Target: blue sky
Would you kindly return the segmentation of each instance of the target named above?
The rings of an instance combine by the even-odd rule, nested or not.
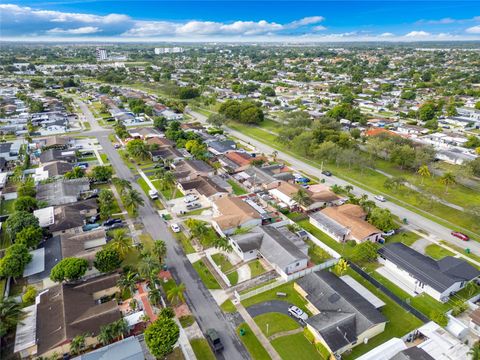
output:
[[[71,1],[67,0],[15,1],[7,0],[0,5],[1,26],[0,31],[1,38],[7,40],[49,40],[150,41],[279,41],[302,42],[353,41],[480,40],[480,2],[476,1],[310,1],[124,1]]]

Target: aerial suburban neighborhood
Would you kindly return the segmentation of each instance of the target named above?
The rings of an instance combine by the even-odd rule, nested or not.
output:
[[[0,359],[153,360],[269,359],[370,360],[480,360],[480,41],[479,8],[472,2],[451,5],[453,14],[422,1],[414,12],[402,5],[398,21],[392,3],[340,2],[365,16],[377,10],[410,32],[404,35],[376,24],[378,29],[324,34],[336,26],[333,2],[325,2],[325,18],[318,2],[310,1],[297,19],[274,17],[299,5],[289,1],[281,2],[268,21],[225,20],[208,2],[143,2],[142,14],[157,14],[136,18],[135,2],[67,4],[0,5]],[[249,5],[254,13],[265,10],[264,3],[253,1],[236,5],[244,18]],[[439,12],[435,17],[419,14],[420,10]],[[435,32],[440,26],[452,27],[444,33]],[[167,15],[158,15],[163,5]]]

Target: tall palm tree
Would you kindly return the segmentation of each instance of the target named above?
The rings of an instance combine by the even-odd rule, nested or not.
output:
[[[228,238],[219,236],[214,239],[213,244],[214,247],[222,250],[228,252],[232,251],[233,249],[228,239]]]
[[[133,246],[132,239],[127,236],[127,230],[123,228],[119,228],[121,229],[116,229],[111,232],[112,236],[112,239],[109,244],[110,247],[117,251],[120,256],[124,259],[131,250]]]
[[[113,342],[114,337],[112,333],[112,329],[110,325],[110,324],[106,325],[105,325],[100,328],[100,331],[97,337],[97,340],[103,345],[108,345],[112,340]]]
[[[189,218],[185,223],[189,229],[192,238],[199,238],[197,239],[202,240],[208,235],[209,231],[209,228],[208,228],[206,223],[195,219]]]
[[[312,201],[311,200],[309,195],[305,189],[301,188],[300,189],[294,195],[292,198],[297,204],[303,207],[306,207],[311,204]]]
[[[445,193],[447,193],[450,185],[454,185],[456,183],[456,179],[455,175],[451,172],[447,172],[441,177],[441,181],[445,186]]]
[[[173,303],[178,303],[178,302],[182,303],[185,302],[185,296],[184,294],[186,290],[186,287],[184,283],[182,283],[168,290],[167,295],[167,299]]]
[[[156,305],[160,303],[161,295],[160,290],[159,290],[155,288],[149,291],[148,298],[151,304]]]
[[[79,354],[85,349],[85,345],[86,339],[87,334],[80,334],[82,335],[78,335],[73,338],[70,344],[70,351],[71,355],[75,355]]]
[[[346,184],[345,189],[348,194],[351,193],[352,189],[353,191],[353,186],[351,185],[347,185]]]
[[[26,315],[22,308],[21,304],[17,302],[13,297],[9,297],[0,299],[0,337],[4,336],[11,330],[15,328],[17,324],[21,324],[21,321]]]
[[[116,177],[112,179],[112,181],[116,186],[120,187],[122,194],[125,190],[129,190],[132,189],[132,185],[131,184],[128,180]]]
[[[152,273],[152,272],[156,271],[157,273],[160,271],[161,265],[158,259],[150,254],[148,254],[143,256],[138,264],[138,271],[141,277],[145,279],[150,277]]]
[[[476,341],[468,353],[470,356],[471,354],[471,360],[480,360],[480,341]]]
[[[276,162],[277,157],[278,155],[278,151],[276,150],[275,149],[272,153],[272,157],[274,162]]]
[[[421,177],[422,178],[421,185],[423,185],[424,181],[424,179],[431,176],[431,174],[427,165],[422,165],[417,171],[417,172]]]
[[[137,214],[138,208],[139,206],[143,206],[144,204],[144,200],[142,196],[137,190],[133,189],[127,191],[125,191],[123,195],[123,200],[125,207],[129,210],[135,215]]]
[[[125,319],[120,319],[109,325],[112,327],[112,333],[115,339],[116,338],[121,337],[123,340],[123,338],[128,332],[128,325]]]
[[[136,284],[138,280],[138,274],[131,271],[128,271],[121,276],[117,283],[117,285],[123,290],[121,291],[129,290],[132,295],[135,291],[136,287]]]
[[[156,256],[157,256],[160,262],[162,263],[165,256],[166,256],[167,250],[166,243],[162,240],[156,240],[152,249],[152,253]]]

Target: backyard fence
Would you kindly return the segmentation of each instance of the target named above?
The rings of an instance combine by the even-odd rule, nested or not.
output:
[[[256,289],[254,289],[249,292],[242,294],[241,294],[236,291],[234,293],[235,296],[238,301],[242,301],[249,298],[267,291],[277,287],[287,282],[284,278],[279,278],[279,279],[272,283],[270,283]]]

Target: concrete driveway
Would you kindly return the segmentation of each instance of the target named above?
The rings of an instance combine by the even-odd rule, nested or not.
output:
[[[253,318],[256,316],[261,315],[267,313],[276,312],[284,314],[290,317],[298,322],[302,326],[306,325],[299,320],[289,315],[288,311],[288,307],[293,305],[295,305],[287,301],[277,300],[270,300],[272,301],[267,301],[249,306],[246,309],[250,316]]]
[[[168,203],[171,207],[171,211],[178,215],[184,213],[184,212],[188,213],[189,211],[212,207],[209,201],[200,195],[198,199],[191,203],[197,203],[201,205],[202,206],[191,210],[187,209],[187,205],[184,200],[186,198],[184,197],[173,199],[168,201]]]

